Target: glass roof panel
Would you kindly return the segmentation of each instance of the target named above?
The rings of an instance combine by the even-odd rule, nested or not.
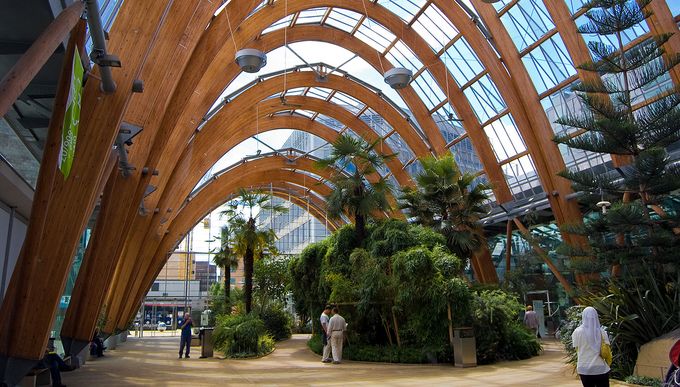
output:
[[[511,115],[507,114],[485,127],[484,130],[491,143],[494,152],[498,161],[502,161],[514,156],[526,150],[526,146],[521,136]]]
[[[522,58],[524,64],[539,94],[557,85],[569,77],[576,74],[576,70],[564,44],[559,34],[555,34],[550,38],[534,49]]]
[[[389,47],[396,37],[394,34],[380,24],[366,18],[356,32],[355,36],[373,48],[382,53]]]
[[[313,87],[307,91],[306,95],[308,96],[326,100],[332,92],[333,90],[325,88]]]
[[[286,17],[282,19],[281,19],[270,26],[263,30],[262,35],[285,27],[289,25],[293,19],[294,15],[290,15]]]
[[[325,125],[338,132],[345,128],[345,125],[343,124],[339,121],[334,118],[327,116],[323,114],[318,114],[314,121],[317,121]]]
[[[506,109],[506,104],[488,74],[480,78],[480,79],[464,90],[464,94],[467,96],[472,108],[480,122],[483,123]]]
[[[296,20],[296,24],[319,24],[328,10],[325,6],[320,8],[315,8],[304,10],[305,11],[300,11],[298,16]]]
[[[358,115],[359,113],[365,106],[362,102],[355,98],[341,92],[336,92],[330,100],[330,102],[334,103],[343,107],[351,112],[355,115]]]
[[[588,1],[589,0],[565,0],[569,9],[572,14],[572,15],[580,10]]]
[[[606,173],[613,170],[612,160],[610,155],[585,151],[559,144],[559,148],[567,168],[573,171],[589,171],[595,176]]]
[[[417,31],[426,41],[435,52],[439,52],[442,48],[458,35],[458,30],[442,12],[433,3],[425,9],[425,10],[416,20],[412,28]]]
[[[537,40],[555,27],[547,10],[546,10],[542,0],[520,0],[501,17],[503,23],[515,44],[520,51],[537,41]]]
[[[521,199],[528,198],[543,192],[543,190],[540,184],[533,161],[530,155],[526,155],[501,166],[507,182],[512,194],[515,199]]]
[[[414,160],[414,162],[413,162],[407,166],[406,166],[405,170],[408,172],[410,176],[415,177],[418,175],[423,172],[423,170],[422,163],[418,160]]]
[[[409,161],[415,157],[415,155],[403,139],[398,133],[395,132],[385,140],[391,149],[393,153],[396,153],[398,159],[404,164],[405,164]],[[379,149],[382,151],[382,148]]]
[[[413,86],[416,92],[421,98],[429,110],[433,109],[443,101],[446,99],[446,95],[439,86],[432,76],[429,70],[425,70],[410,84]]]
[[[457,116],[451,105],[447,103],[431,115],[439,129],[447,144],[466,133],[459,121]]]
[[[472,50],[464,37],[460,37],[451,47],[442,54],[442,58],[453,77],[458,85],[458,86],[462,86],[484,70],[484,67],[481,63],[476,55]]]
[[[294,114],[298,114],[309,118],[313,117],[315,114],[315,112],[303,109],[296,109],[295,111],[294,109]]]
[[[513,0],[498,0],[497,2],[493,3],[494,8],[498,11],[499,11],[507,5],[513,2]]]
[[[426,2],[425,0],[378,0],[378,4],[386,8],[392,12],[400,17],[404,22],[409,23],[413,18],[415,14],[419,12],[419,11]]]
[[[680,2],[679,2],[676,0],[666,0],[666,2],[673,16],[674,15],[680,15]]]
[[[580,114],[583,110],[583,104],[581,99],[572,91],[572,87],[578,83],[575,82],[542,99],[541,103],[545,111],[546,115],[552,126],[553,133],[558,134],[571,133],[576,131],[577,129],[570,127],[566,127],[555,122],[558,118],[576,116]]]
[[[470,139],[466,137],[452,146],[450,149],[458,166],[462,173],[476,173],[483,170],[483,166],[476,152]]]
[[[307,89],[306,87],[298,87],[300,88],[295,88],[287,90],[285,94],[287,96],[300,96],[304,94]],[[277,93],[276,95],[280,94],[281,93]]]
[[[361,114],[359,118],[363,121],[380,136],[383,137],[388,133],[392,131],[393,129],[382,117],[371,108],[367,108],[366,111]]]
[[[343,9],[333,8],[324,24],[334,27],[349,33],[354,30],[354,28],[362,17],[362,14],[349,10]]]
[[[417,56],[410,50],[411,49],[400,40],[388,51],[386,56],[395,66],[398,65],[405,68],[409,69],[415,72],[424,66]]]

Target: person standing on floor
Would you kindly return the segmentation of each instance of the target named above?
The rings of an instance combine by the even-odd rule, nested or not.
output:
[[[189,358],[192,335],[192,331],[193,323],[191,317],[189,313],[184,313],[184,321],[180,327],[181,331],[180,347],[179,354],[179,359],[181,359],[186,345],[185,357]]]
[[[664,382],[663,387],[680,387],[680,340],[678,340],[672,347],[669,353],[669,357],[671,364],[665,378]]]
[[[331,305],[326,305],[320,317],[321,330],[321,334],[323,347],[322,358],[322,362],[326,363],[330,363],[332,361],[331,354],[331,349],[329,333],[328,328],[328,324],[330,319],[331,309]]]
[[[572,335],[572,343],[577,351],[577,371],[584,387],[609,387],[609,379],[610,367],[601,356],[601,347],[603,339],[606,344],[610,344],[608,336],[605,330],[601,327],[597,311],[591,307],[586,307],[582,314],[582,321],[580,326],[576,328]]]
[[[333,360],[333,364],[339,364],[342,360],[342,354],[344,335],[347,325],[344,318],[340,315],[337,306],[332,309],[333,316],[330,318],[328,326],[328,332],[330,333],[331,343],[331,348]]]
[[[524,324],[535,333],[536,337],[540,338],[539,323],[538,317],[532,306],[528,305],[526,308],[524,319]]]

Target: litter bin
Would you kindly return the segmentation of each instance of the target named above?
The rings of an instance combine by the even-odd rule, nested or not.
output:
[[[454,328],[453,351],[454,349],[454,365],[457,367],[474,367],[477,365],[476,352],[476,344],[473,327],[458,327],[460,328]]]
[[[212,335],[214,328],[200,328],[199,335],[200,340],[201,344],[201,354],[200,358],[204,358],[213,357],[213,348]]]

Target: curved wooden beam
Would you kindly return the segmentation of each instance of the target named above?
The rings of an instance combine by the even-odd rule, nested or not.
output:
[[[170,178],[168,186],[173,188],[164,192],[158,207],[162,210],[177,208],[204,174],[230,149],[248,138],[262,131],[257,121],[256,114],[264,117],[282,110],[290,110],[289,106],[283,106],[278,99],[269,99],[253,106],[251,97],[257,99],[270,95],[277,85],[276,79],[269,84],[265,81],[245,92],[228,104],[210,120],[194,138],[179,158],[178,167]],[[364,122],[339,105],[311,97],[291,96],[286,98],[289,104],[299,105],[301,109],[322,113],[343,123],[370,141],[378,138],[377,134]],[[401,186],[412,186],[413,182],[397,158],[393,158],[388,165]],[[305,77],[289,77],[288,83],[291,88],[305,85],[314,79],[313,73],[299,73]],[[322,127],[314,126],[306,128],[313,134],[329,139],[330,135],[317,131]],[[393,153],[388,145],[384,142],[381,146],[383,153]],[[170,221],[175,214],[168,213],[166,216]],[[295,120],[287,121],[293,125]],[[263,119],[263,124],[270,122]],[[225,117],[236,117],[230,120]],[[285,123],[282,118],[281,124]]]
[[[173,16],[166,18],[159,31],[159,36],[180,42],[175,49],[152,53],[141,70],[140,78],[145,80],[146,92],[132,95],[130,104],[124,114],[123,121],[145,128],[136,138],[128,156],[129,164],[138,167],[125,178],[117,169],[110,176],[102,200],[99,214],[79,270],[61,331],[61,336],[66,354],[71,354],[72,349],[79,353],[79,346],[85,345],[91,340],[107,288],[101,285],[110,280],[120,255],[124,237],[138,211],[139,204],[146,188],[142,168],[150,151],[152,143],[159,129],[163,112],[177,85],[177,76],[186,65],[198,40],[216,9],[217,5],[209,1],[193,1],[195,5],[180,12],[176,5],[168,10]],[[165,77],[151,76],[158,73]]]
[[[156,251],[146,259],[140,259],[142,265],[138,266],[134,272],[139,274],[135,277],[125,278],[113,286],[110,296],[119,305],[118,314],[112,316],[105,331],[109,332],[114,330],[118,319],[128,316],[129,312],[136,308],[137,302],[130,303],[131,297],[142,292],[142,297],[149,288],[142,286],[154,280],[156,273],[161,268],[168,251],[180,241],[192,225],[196,223],[200,217],[228,199],[227,187],[232,193],[240,187],[266,183],[275,180],[288,180],[299,185],[305,185],[312,177],[300,174],[290,175],[290,169],[297,169],[314,173],[325,179],[332,177],[330,171],[317,169],[311,159],[304,157],[291,164],[287,158],[280,156],[272,156],[246,162],[222,174],[196,194],[178,213],[177,217],[170,223],[167,231],[154,246]],[[306,187],[312,190],[322,189],[321,185],[315,184]],[[129,296],[124,294],[123,289],[128,289]]]

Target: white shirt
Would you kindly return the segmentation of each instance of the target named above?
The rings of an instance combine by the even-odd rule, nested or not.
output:
[[[320,321],[322,328],[325,332],[329,332],[327,330],[327,326],[329,321],[329,317],[327,314],[323,313],[322,313],[320,317]]]
[[[604,374],[610,371],[610,367],[605,362],[600,355],[600,350],[599,346],[595,351],[586,341],[582,327],[579,326],[572,334],[572,341],[573,345],[577,350],[578,357],[577,364],[577,373],[583,375],[599,375]],[[609,338],[604,328],[601,328],[602,333],[602,337],[605,341],[605,343],[610,344]]]
[[[328,330],[329,336],[334,331],[343,331],[345,330],[347,325],[344,318],[338,314],[335,314],[330,320],[328,326]]]

